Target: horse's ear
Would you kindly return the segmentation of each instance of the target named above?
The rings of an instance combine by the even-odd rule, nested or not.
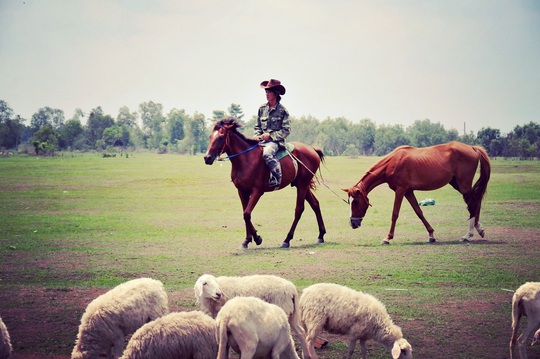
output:
[[[349,189],[347,188],[342,188],[341,190],[348,193],[349,191]]]

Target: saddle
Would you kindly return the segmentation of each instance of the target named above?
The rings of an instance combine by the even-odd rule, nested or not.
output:
[[[284,146],[280,146],[280,148],[276,154],[277,159],[280,160],[289,154],[288,152],[292,152],[293,151],[295,147],[294,144],[290,143],[284,143]],[[293,162],[297,162],[294,160],[293,158]]]
[[[284,146],[280,146],[280,148],[276,154],[276,157],[279,161],[290,154],[291,152],[291,154],[295,147],[294,144],[289,143],[285,143]],[[298,163],[296,159],[296,158],[291,155],[290,158],[291,158],[293,164],[294,170],[294,177],[295,179],[298,173]],[[278,187],[277,186],[274,190],[278,189]]]

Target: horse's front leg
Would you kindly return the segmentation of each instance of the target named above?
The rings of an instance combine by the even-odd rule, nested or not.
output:
[[[247,249],[249,244],[253,241],[259,246],[262,242],[262,238],[258,235],[256,230],[251,221],[251,214],[258,201],[263,193],[257,192],[250,193],[239,190],[238,191],[242,203],[243,211],[243,216],[245,224],[246,230],[246,236],[245,240],[242,244],[243,248]]]
[[[428,232],[429,238],[428,236],[428,241],[432,243],[436,242],[436,240],[433,235],[434,231],[434,230],[425,218],[421,209],[418,203],[417,199],[412,191],[405,193],[405,196],[416,214],[420,220],[421,220],[425,227]]]
[[[395,196],[393,209],[391,221],[391,226],[388,234],[386,238],[380,243],[383,244],[390,244],[389,240],[393,239],[396,223],[399,216],[399,213],[404,195],[404,192],[401,190],[395,190]]]

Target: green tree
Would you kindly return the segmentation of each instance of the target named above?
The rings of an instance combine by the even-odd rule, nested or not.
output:
[[[352,124],[350,131],[351,143],[358,149],[361,154],[366,155],[370,155],[374,150],[375,135],[377,130],[376,124],[372,120],[368,119],[362,119],[360,123]]]
[[[193,155],[197,153],[204,152],[208,144],[208,136],[206,132],[205,120],[205,116],[202,114],[196,113],[191,117],[186,119],[185,126],[185,138],[182,142],[181,150],[188,153]]]
[[[14,116],[14,113],[12,109],[5,100],[0,100],[0,124],[7,122],[8,120],[12,120]]]
[[[166,119],[166,125],[169,141],[174,144],[181,140],[185,139],[185,132],[184,127],[186,121],[189,117],[183,109],[178,109],[172,108],[168,113]]]
[[[40,153],[53,154],[55,149],[57,148],[58,140],[56,131],[51,127],[49,125],[45,125],[38,130],[34,134],[34,139],[32,143],[34,147],[36,155],[39,155]]]
[[[244,116],[243,111],[240,105],[238,104],[233,103],[229,106],[228,110],[229,116],[232,117],[236,118],[242,125],[243,123],[242,119]]]
[[[97,107],[91,111],[87,123],[85,134],[86,140],[89,146],[93,148],[96,146],[96,142],[102,138],[103,133],[105,129],[114,125],[114,119],[109,115],[105,115],[101,107]]]
[[[137,127],[138,112],[130,112],[129,108],[126,106],[124,106],[119,109],[119,112],[117,116],[116,123],[119,126],[123,126],[129,129],[133,129],[133,128]]]
[[[45,107],[39,109],[32,117],[30,126],[32,132],[36,132],[41,128],[45,126],[49,126],[56,131],[60,129],[64,122],[64,112],[59,109],[54,109],[49,107]]]
[[[489,155],[493,156],[497,155],[491,151],[491,143],[496,140],[499,140],[500,136],[500,130],[496,129],[492,129],[491,127],[484,128],[484,127],[478,131],[477,136],[477,140],[481,146],[482,146],[488,151]]]
[[[105,146],[117,147],[121,147],[126,148],[129,144],[129,139],[130,135],[128,129],[124,126],[120,126],[116,124],[112,126],[107,128],[103,132],[102,141]]]
[[[84,130],[81,122],[78,118],[74,118],[67,121],[62,127],[60,132],[61,136],[67,147],[72,151],[74,148],[76,142],[82,135]]]
[[[465,134],[460,136],[459,139],[460,142],[471,145],[475,145],[477,144],[477,140],[475,135],[472,131],[468,133],[470,134]]]
[[[311,116],[303,116],[299,118],[291,117],[291,133],[287,140],[288,141],[296,141],[308,144],[322,147],[322,143],[316,143],[318,135],[320,122],[315,118]],[[255,125],[255,121],[251,127],[252,129]]]
[[[161,104],[150,101],[139,105],[139,112],[143,126],[143,131],[145,135],[146,148],[155,149],[159,148],[164,138],[164,129],[165,119],[163,115],[163,107]]]
[[[335,119],[328,118],[320,123],[319,129],[325,133],[326,135],[325,143],[322,144],[323,149],[331,155],[337,156],[342,154],[345,150],[350,142],[349,137],[350,139],[349,132],[351,125],[350,121],[342,117]]]
[[[24,133],[25,127],[20,116],[14,117],[13,111],[5,101],[0,100],[0,148],[16,148],[19,144]]]
[[[379,156],[387,154],[392,151],[396,148],[403,145],[410,145],[410,141],[402,125],[397,124],[395,125],[382,125],[378,127],[375,135],[374,146],[375,150],[375,154]]]
[[[412,145],[416,147],[426,147],[444,143],[448,141],[448,132],[445,130],[443,125],[439,123],[433,123],[428,119],[423,120],[418,120],[413,123],[406,131]]]
[[[459,141],[459,134],[457,130],[453,128],[448,130],[448,134],[447,137],[448,141]]]
[[[215,121],[221,120],[222,119],[226,117],[225,115],[225,111],[221,110],[214,110],[212,119]]]

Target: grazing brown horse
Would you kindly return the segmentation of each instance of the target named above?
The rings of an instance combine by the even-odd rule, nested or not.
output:
[[[457,141],[424,148],[416,148],[409,146],[401,146],[385,156],[372,166],[354,186],[343,190],[348,193],[351,211],[350,224],[353,229],[360,227],[363,218],[370,204],[367,196],[370,191],[381,184],[386,183],[395,192],[395,196],[390,231],[381,244],[389,244],[389,240],[393,239],[395,228],[403,198],[406,198],[428,231],[430,243],[437,241],[433,236],[434,230],[425,218],[414,194],[415,189],[425,191],[438,189],[448,184],[461,193],[468,207],[470,221],[468,233],[460,239],[467,242],[473,235],[474,227],[483,239],[484,231],[479,221],[480,216],[481,202],[485,193],[490,176],[491,168],[489,157],[482,147],[466,145]],[[478,166],[480,162],[480,175],[476,183],[472,184]]]
[[[241,125],[233,118],[217,121],[210,135],[210,142],[204,160],[207,165],[211,165],[217,157],[226,152],[232,164],[231,175],[232,181],[236,187],[243,207],[243,213],[246,229],[246,238],[242,245],[245,249],[248,245],[253,240],[259,246],[262,241],[251,221],[251,214],[258,201],[265,192],[269,192],[277,189],[268,185],[270,173],[262,157],[262,148],[258,145],[258,141],[247,138],[237,130]],[[323,243],[326,231],[318,201],[312,191],[314,187],[313,177],[324,157],[322,150],[297,142],[290,142],[295,146],[291,153],[300,162],[295,164],[290,156],[286,156],[280,160],[283,174],[280,189],[289,185],[297,187],[297,194],[295,214],[293,223],[281,247],[288,248],[304,209],[304,201],[308,202],[315,213],[319,229],[318,243]]]

